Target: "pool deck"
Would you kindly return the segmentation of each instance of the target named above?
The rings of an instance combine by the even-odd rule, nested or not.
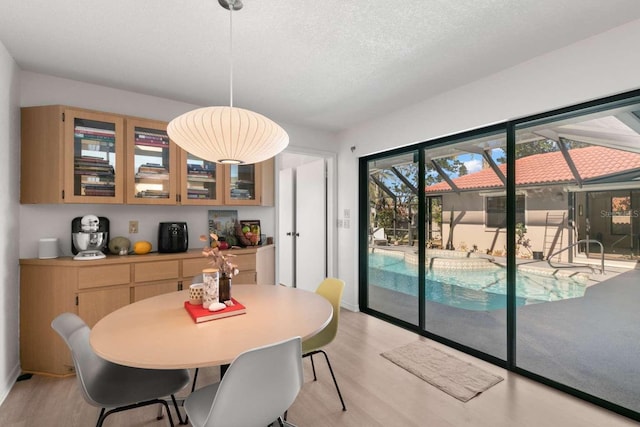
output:
[[[591,274],[590,285],[583,297],[517,307],[516,315],[517,340],[516,345],[516,363],[519,367],[630,409],[640,412],[640,402],[637,398],[637,392],[640,388],[640,311],[638,307],[640,300],[640,269],[608,265],[604,274]],[[484,311],[465,310],[427,301],[425,319],[426,329],[435,334],[502,359],[506,359],[506,310]],[[369,292],[369,307],[416,325],[418,316],[417,298],[371,285]],[[551,269],[546,261],[521,260],[518,264]],[[581,271],[585,271],[585,266],[577,266]]]

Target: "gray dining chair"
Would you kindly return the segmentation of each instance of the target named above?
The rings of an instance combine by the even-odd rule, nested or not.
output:
[[[303,384],[303,376],[300,337],[295,337],[281,342],[249,350],[239,355],[231,364],[220,382],[203,387],[190,394],[187,398],[184,405],[190,423],[195,427],[264,427],[276,421],[283,425],[281,416],[295,400]]]
[[[90,329],[82,319],[73,313],[62,313],[52,321],[51,326],[62,338],[70,349],[80,389],[84,399],[90,404],[101,409],[96,426],[100,427],[108,416],[114,413],[154,404],[162,404],[166,410],[171,426],[175,426],[167,402],[163,397],[170,396],[181,423],[182,421],[174,394],[186,386],[189,381],[189,373],[187,369],[165,370],[143,369],[115,364],[104,359],[97,355],[90,346],[89,339]]]

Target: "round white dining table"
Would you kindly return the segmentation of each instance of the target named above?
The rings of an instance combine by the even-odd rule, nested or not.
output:
[[[184,307],[184,303],[189,297],[188,290],[164,294],[139,301],[121,308],[102,318],[91,330],[90,343],[96,353],[105,359],[118,364],[142,368],[164,369],[195,368],[230,364],[240,353],[253,348],[278,342],[298,335],[304,340],[320,332],[331,320],[333,313],[332,305],[323,297],[313,292],[276,285],[233,285],[232,296],[246,307],[246,313],[234,316],[198,323],[194,322]]]

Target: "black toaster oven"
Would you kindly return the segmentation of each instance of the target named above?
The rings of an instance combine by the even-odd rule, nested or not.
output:
[[[188,250],[188,231],[186,222],[160,222],[158,229],[158,252],[165,253],[169,253],[184,252]]]

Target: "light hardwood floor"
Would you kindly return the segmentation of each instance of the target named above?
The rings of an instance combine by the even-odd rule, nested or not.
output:
[[[340,426],[351,427],[375,426],[456,427],[462,426],[495,427],[529,426],[596,427],[636,426],[640,424],[623,417],[436,343],[442,349],[505,378],[502,382],[467,403],[460,402],[381,357],[380,353],[421,338],[412,333],[361,313],[355,313],[343,310],[337,338],[327,349],[336,373],[348,410],[343,413],[324,359],[317,358],[316,367],[319,378],[317,382],[312,381],[310,362],[305,358],[305,385],[289,412],[288,420],[300,427]],[[31,380],[17,382],[0,408],[0,425],[4,427],[56,426],[94,426],[99,410],[83,402],[74,378],[59,379],[35,375]],[[109,416],[104,426],[166,426],[169,421],[155,421],[156,408],[143,408]],[[218,379],[217,368],[203,370],[198,383],[203,384]]]

